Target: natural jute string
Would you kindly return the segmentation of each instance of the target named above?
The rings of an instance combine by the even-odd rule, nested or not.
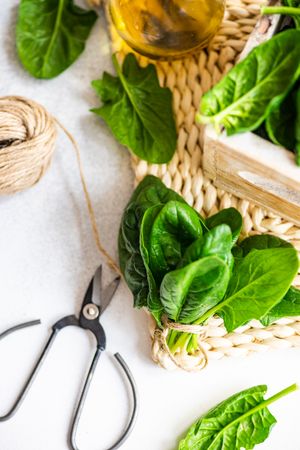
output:
[[[109,266],[120,275],[120,270],[115,262],[102,245],[93,207],[85,179],[78,145],[70,132],[41,105],[31,100],[17,96],[0,97],[0,195],[16,193],[32,186],[40,180],[50,166],[55,148],[57,136],[57,125],[61,128],[71,142],[76,154],[80,176],[94,237],[98,250],[105,258]]]
[[[166,316],[162,316],[163,329],[159,328],[156,325],[153,333],[152,354],[153,358],[156,362],[164,367],[161,363],[162,359],[160,354],[166,355],[176,367],[180,368],[187,371],[191,371],[202,370],[208,363],[207,353],[201,344],[201,340],[205,339],[205,326],[189,324],[189,325],[172,322],[168,320]],[[179,353],[172,354],[167,343],[167,337],[170,330],[175,330],[181,332],[193,334],[197,335],[198,339],[198,349],[191,355],[184,350]]]

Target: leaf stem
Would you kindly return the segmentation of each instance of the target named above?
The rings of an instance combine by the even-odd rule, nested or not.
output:
[[[58,7],[56,16],[55,21],[53,32],[48,46],[44,57],[43,58],[43,63],[41,69],[41,73],[43,77],[44,75],[45,67],[48,62],[49,57],[55,43],[59,30],[60,27],[65,4],[64,0],[59,0],[58,3]]]
[[[208,319],[214,315],[219,309],[221,309],[224,304],[226,304],[227,300],[231,297],[227,297],[226,299],[217,304],[217,305],[210,309],[194,322],[194,324],[199,324],[203,323]]]
[[[120,76],[121,72],[121,68],[117,59],[116,54],[117,53],[113,53],[112,58],[113,64],[117,73],[118,76]]]
[[[173,330],[172,329],[167,339],[167,342],[169,349],[172,354],[174,354],[178,351],[182,350],[186,350],[189,353],[193,353],[194,350],[196,350],[198,345],[197,336],[190,333],[189,333]]]
[[[266,6],[261,8],[261,14],[264,15],[278,14],[287,15],[300,15],[300,8],[295,7],[275,6]]]
[[[211,123],[211,116],[208,116],[202,115],[199,111],[196,115],[196,121],[199,123],[203,124],[207,124]]]
[[[283,397],[299,389],[299,386],[295,383],[284,389],[268,399],[264,401],[265,405],[266,406],[267,406],[273,403]]]
[[[120,80],[127,95],[136,112],[142,123],[144,123],[141,115],[139,111],[139,109],[135,103],[134,99],[127,84],[128,84],[126,79],[123,74],[123,72],[124,62],[122,69],[118,62],[116,55],[116,53],[114,53],[112,59],[113,59],[113,63],[115,67]],[[129,58],[132,53],[126,56]]]

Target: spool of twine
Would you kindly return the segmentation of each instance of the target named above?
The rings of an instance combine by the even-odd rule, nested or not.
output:
[[[109,266],[120,275],[120,270],[115,262],[102,245],[93,207],[85,179],[78,146],[74,138],[63,125],[42,106],[34,101],[18,96],[0,97],[0,195],[12,194],[26,189],[38,183],[50,166],[56,145],[58,125],[71,141],[76,154],[80,176],[96,245],[99,251],[105,258]]]
[[[30,100],[19,97],[2,97],[0,100],[0,195],[7,194],[12,194],[30,187],[39,181],[50,165],[55,147],[57,132],[54,120],[42,106]]]

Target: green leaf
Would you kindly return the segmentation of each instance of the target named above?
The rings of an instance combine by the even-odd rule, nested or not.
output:
[[[163,310],[163,307],[160,299],[159,294],[157,287],[156,281],[150,268],[150,257],[148,249],[150,248],[150,238],[153,222],[163,208],[163,204],[158,204],[147,209],[143,217],[142,222],[140,229],[140,250],[144,265],[146,269],[149,292],[147,299],[147,305],[148,309],[152,314],[155,318],[158,323],[160,323]]]
[[[217,130],[226,129],[228,135],[256,129],[268,115],[274,104],[278,104],[280,98],[284,98],[291,87],[300,76],[300,30],[292,30],[281,32],[271,39],[253,49],[250,54],[233,68],[220,82],[202,97],[200,112],[197,117],[200,123],[212,123]]]
[[[299,88],[296,95],[296,114],[295,127],[296,133],[295,131],[296,143],[295,148],[296,158],[296,162],[300,167],[300,88]]]
[[[225,293],[229,279],[229,270],[225,263],[219,258],[215,256],[207,256],[180,269],[175,270],[166,274],[161,284],[160,291],[160,298],[165,311],[170,319],[176,321],[183,323],[192,323],[202,314],[221,300]]]
[[[189,430],[185,438],[180,442],[178,450],[239,450],[243,449],[250,450],[267,439],[273,426],[276,422],[275,417],[269,411],[268,406],[281,398],[298,389],[297,385],[293,385],[285,389],[267,400],[264,400],[264,396],[267,391],[267,386],[263,385],[259,385],[240,392],[232,396],[215,407],[197,421]]]
[[[293,287],[291,287],[281,301],[276,305],[262,318],[260,320],[264,326],[268,326],[275,321],[283,317],[294,316],[300,315],[300,291]],[[254,249],[261,250],[269,248],[293,248],[292,244],[275,236],[266,234],[264,235],[259,235],[248,237],[241,242],[239,247],[242,254],[241,256],[245,256]]]
[[[181,202],[174,201],[170,201],[165,204],[155,216],[152,213],[151,209],[146,211],[145,216],[145,221],[147,218],[148,242],[149,264],[155,279],[159,283],[167,272],[174,269],[181,259],[185,250],[191,243],[202,235],[202,225],[199,216],[195,210],[188,205]],[[143,219],[141,230],[145,224]],[[149,217],[152,222],[149,227]]]
[[[172,106],[172,94],[169,89],[160,87],[155,66],[151,64],[144,68],[140,67],[134,55],[128,54],[121,69],[115,57],[114,61],[117,72],[117,78],[105,73],[101,80],[93,81],[92,85],[103,102],[103,106],[92,110],[104,119],[118,141],[127,147],[140,158],[152,163],[165,163],[171,160],[176,148],[177,138],[176,128]]]
[[[232,235],[230,227],[226,224],[222,224],[215,227],[193,242],[186,250],[182,259],[179,263],[177,267],[179,268],[184,266],[201,258],[207,256],[217,256],[224,261],[230,265],[232,264],[232,257],[231,253],[232,243]]]
[[[232,249],[232,253],[235,259],[239,260],[243,258],[243,251],[239,245],[237,244],[235,244]]]
[[[231,253],[232,241],[232,235],[230,227],[224,223],[215,227],[193,242],[186,250],[183,257],[176,268],[182,268],[194,262],[199,261],[208,256],[216,256],[225,262],[227,267],[217,283],[217,280],[213,287],[202,292],[188,292],[186,299],[187,301],[180,315],[180,321],[187,323],[197,322],[198,318],[211,308],[220,302],[224,296],[228,285],[234,261]],[[187,333],[183,333],[172,331],[168,340],[168,344],[171,351],[176,352],[177,349],[187,347],[191,353],[198,348],[198,343],[194,336]],[[175,295],[183,295],[180,291],[184,286],[179,284]]]
[[[273,107],[266,119],[266,129],[269,137],[272,142],[278,145],[280,145],[292,151],[296,150],[296,135],[297,103],[297,91],[300,92],[300,88],[298,86],[292,90],[283,101]]]
[[[120,227],[118,243],[120,267],[123,273],[128,286],[134,296],[134,306],[140,308],[147,305],[147,300],[149,289],[146,270],[140,253],[139,244],[139,234],[140,218],[137,212],[135,203],[132,203],[125,209]]]
[[[232,235],[232,240],[233,244],[236,242],[240,234],[242,228],[243,220],[241,215],[237,209],[231,207],[231,208],[224,209],[212,216],[206,219],[205,223],[208,228],[211,229],[217,226],[217,225],[226,224],[230,227]]]
[[[199,321],[203,322],[215,314],[222,316],[227,331],[230,332],[253,319],[260,319],[282,299],[288,290],[294,278],[298,271],[299,265],[298,254],[294,248],[270,248],[272,249],[258,250],[254,249],[247,254],[234,268],[227,292],[224,300],[201,317]]]
[[[213,228],[208,232],[204,236],[202,252],[202,257],[207,256],[211,256],[216,255],[222,259],[227,260],[228,253],[231,253],[232,243],[233,239],[232,238],[231,228],[226,224],[224,223]]]
[[[79,56],[83,51],[85,47],[85,43],[94,24],[97,18],[97,14],[93,11],[88,11],[76,6],[72,0],[21,0],[16,31],[16,38],[18,54],[21,61],[26,70],[32,75],[37,78],[52,78],[58,75],[70,66]]]
[[[185,203],[184,199],[172,190],[167,188],[157,177],[148,175],[144,178],[135,190],[124,212],[120,226],[118,246],[119,246],[119,259],[120,267],[123,273],[128,286],[134,295],[134,301],[135,307],[140,307],[147,306],[147,301],[149,292],[149,288],[146,271],[140,251],[140,227],[143,216],[146,210],[151,206],[162,203],[163,204],[170,200],[174,200]]]
[[[262,235],[257,235],[249,237],[243,240],[239,245],[242,250],[244,256],[246,256],[250,251],[254,249],[258,250],[262,250],[270,248],[293,248],[292,244],[276,236],[268,234],[260,234]]]
[[[282,0],[283,5],[290,8],[296,8],[298,9],[297,14],[293,14],[293,11],[289,10],[288,12],[285,7],[285,13],[283,14],[291,15],[295,23],[296,28],[300,28],[300,0]]]
[[[290,287],[290,288],[282,300],[263,317],[261,321],[264,326],[267,326],[280,319],[286,317],[300,316],[300,290],[294,287]]]
[[[179,262],[177,266],[178,269],[198,260],[201,258],[204,239],[203,235],[197,239],[189,246],[187,248],[182,258]]]

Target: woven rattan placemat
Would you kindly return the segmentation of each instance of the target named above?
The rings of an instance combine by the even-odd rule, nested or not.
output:
[[[191,205],[205,217],[209,216],[224,208],[235,207],[241,212],[244,221],[243,235],[251,235],[261,233],[271,233],[289,241],[300,251],[300,228],[268,211],[215,187],[212,181],[204,176],[202,168],[203,127],[195,123],[195,115],[200,103],[202,94],[211,88],[235,63],[257,21],[263,0],[227,0],[225,17],[219,32],[208,48],[195,55],[173,62],[155,62],[161,85],[169,87],[173,91],[174,105],[178,130],[178,144],[176,154],[169,164],[158,165],[150,164],[133,157],[132,161],[137,183],[146,175],[151,174],[160,177],[166,185],[182,195],[186,200]],[[161,331],[152,329],[154,360],[165,367],[173,367],[175,363],[187,369],[204,366],[206,359],[217,359],[225,356],[238,356],[265,351],[270,348],[287,348],[300,345],[300,317],[280,320],[266,329],[257,321],[253,321],[249,324],[240,328],[233,333],[227,334],[221,318],[212,318],[204,328],[202,335],[200,362],[186,355],[174,361],[166,350]],[[117,52],[121,60],[130,50],[112,28],[113,50]],[[138,57],[144,66],[150,62],[145,58]],[[300,286],[300,274],[295,280],[295,285]]]

